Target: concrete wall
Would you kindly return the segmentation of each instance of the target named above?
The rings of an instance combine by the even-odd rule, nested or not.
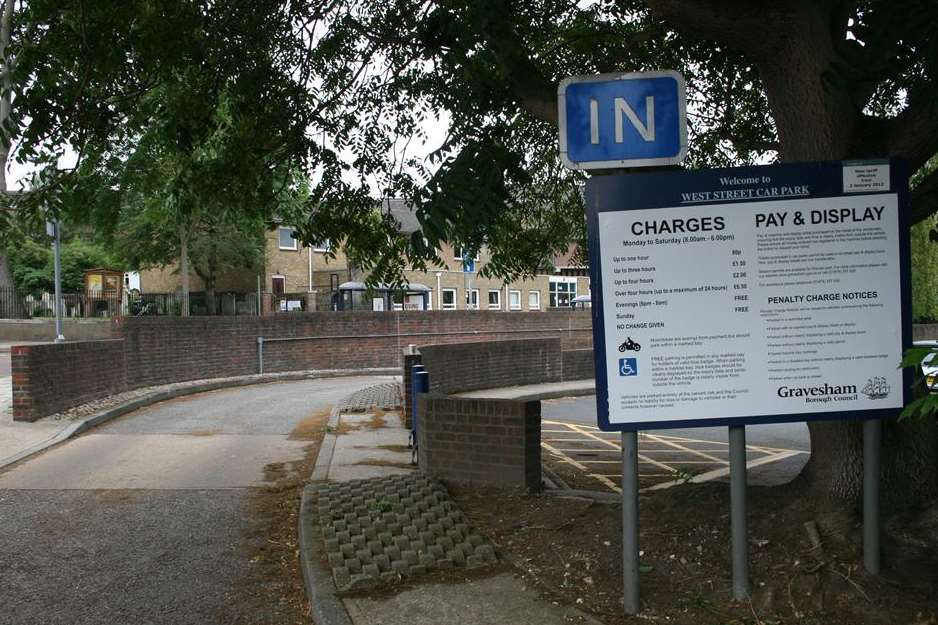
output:
[[[51,341],[55,339],[55,324],[54,319],[39,319],[17,320],[7,319],[0,321],[0,342],[31,341]],[[63,332],[68,341],[82,341],[111,338],[113,336],[112,321],[108,320],[88,320],[66,319],[63,323]]]
[[[264,372],[318,369],[401,367],[403,350],[408,344],[456,343],[482,340],[491,341],[515,338],[554,338],[561,345],[580,345],[591,342],[589,313],[488,313],[481,311],[428,312],[372,313],[299,313],[261,317],[152,317],[126,318],[114,326],[114,337],[122,339],[126,384],[130,388],[192,380],[252,374],[258,372],[258,337],[286,339],[305,337],[301,340],[264,342]],[[85,370],[71,366],[70,358],[97,360],[101,370],[113,366],[114,359],[101,353],[83,342],[61,352],[62,344],[30,352],[31,347],[20,352],[21,366],[34,370],[33,362],[39,362],[50,378],[60,382],[48,392],[59,395],[56,401],[43,402],[27,411],[14,412],[15,419],[34,419],[86,401],[83,394],[64,390],[74,384],[77,389],[85,380]],[[35,377],[14,389],[14,397],[31,395],[35,389]],[[42,408],[54,405],[56,410]]]
[[[421,470],[436,478],[455,482],[539,489],[541,484],[540,438],[541,430],[540,401],[485,400],[465,399],[423,393],[418,400],[418,411],[423,416],[418,429],[418,436]]]
[[[32,421],[79,404],[128,390],[125,347],[123,339],[54,344],[50,343],[12,347],[11,352],[14,420]]]

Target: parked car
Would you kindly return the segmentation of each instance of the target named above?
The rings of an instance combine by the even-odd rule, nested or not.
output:
[[[938,341],[932,340],[925,340],[921,341],[916,341],[912,344],[916,347],[929,347],[933,350],[926,354],[921,363],[922,373],[924,377],[926,385],[930,393],[938,393]]]

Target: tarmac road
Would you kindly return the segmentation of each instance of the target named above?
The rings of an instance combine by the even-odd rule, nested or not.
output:
[[[252,539],[249,499],[253,487],[263,484],[265,464],[301,459],[306,441],[287,440],[290,432],[303,418],[326,409],[356,390],[390,380],[376,377],[354,377],[261,385],[217,391],[163,403],[126,416],[0,474],[0,625],[76,625],[282,623],[281,606],[260,601],[259,594],[238,592],[252,572],[248,553]]]
[[[747,445],[760,445],[769,447],[803,451],[810,451],[810,439],[808,429],[804,422],[792,423],[746,426]],[[595,396],[586,396],[542,401],[542,419],[562,421],[594,426],[597,424]],[[750,469],[749,484],[775,485],[787,482],[796,477],[807,461],[809,454],[801,454],[796,456]],[[725,427],[705,427],[659,430],[651,433],[710,441],[727,442],[729,430]]]

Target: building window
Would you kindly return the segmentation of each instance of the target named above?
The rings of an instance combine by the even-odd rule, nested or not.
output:
[[[522,310],[521,299],[521,290],[509,290],[509,310]]]
[[[298,242],[294,235],[296,234],[294,229],[291,227],[281,227],[278,229],[279,237],[279,250],[298,250]]]
[[[281,295],[285,293],[285,276],[272,276],[272,293],[275,295]]]
[[[574,299],[577,295],[577,282],[575,277],[550,277],[549,282],[549,305],[551,308],[564,307],[569,307]]]
[[[500,298],[501,292],[500,290],[488,290],[488,310],[501,310],[501,302]]]
[[[479,303],[479,296],[480,294],[479,289],[469,289],[466,293],[466,309],[474,310],[478,310],[480,308]]]
[[[540,291],[535,290],[531,290],[528,294],[528,310],[540,310]]]
[[[314,242],[311,248],[316,252],[327,252],[331,251],[331,241],[327,240],[322,241]]]
[[[456,310],[456,288],[444,288],[442,291],[442,304],[441,308],[444,310]]]

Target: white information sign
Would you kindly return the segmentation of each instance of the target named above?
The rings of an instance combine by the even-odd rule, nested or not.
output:
[[[676,205],[642,209],[598,211],[594,229],[601,274],[602,330],[604,334],[603,356],[607,413],[606,428],[619,429],[629,424],[720,420],[861,411],[902,407],[904,394],[903,372],[899,369],[903,347],[902,282],[898,193],[853,194],[836,197],[813,197],[811,184],[774,187],[747,183],[745,178],[727,178],[714,190],[676,194]]]

